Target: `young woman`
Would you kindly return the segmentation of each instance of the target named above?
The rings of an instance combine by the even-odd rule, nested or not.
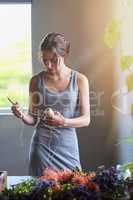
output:
[[[32,139],[30,151],[30,163],[29,165],[30,175],[37,176],[41,176],[43,171],[47,167],[51,167],[57,169],[73,169],[77,167],[81,169],[77,137],[75,128],[83,127],[89,125],[90,121],[89,91],[88,80],[85,75],[78,72],[70,67],[66,66],[65,60],[69,53],[70,48],[70,44],[66,40],[62,34],[58,33],[50,33],[44,37],[40,43],[39,52],[43,70],[39,73],[33,76],[30,81],[29,88],[30,97],[29,112],[25,114],[21,109],[18,103],[14,104],[11,109],[15,116],[22,119],[25,124],[30,125],[36,125],[34,133]],[[51,108],[52,110],[46,113],[46,109]]]

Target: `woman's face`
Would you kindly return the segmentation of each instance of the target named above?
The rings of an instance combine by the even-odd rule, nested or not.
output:
[[[61,70],[61,68],[64,64],[64,57],[63,57],[52,51],[49,51],[47,50],[42,52],[42,57],[41,55],[42,62],[44,66],[44,69],[50,73],[52,73],[52,74],[56,72]]]

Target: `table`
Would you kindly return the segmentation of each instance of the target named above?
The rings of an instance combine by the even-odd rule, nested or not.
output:
[[[27,180],[31,179],[31,176],[7,176],[7,188],[11,188],[12,185],[15,185]]]

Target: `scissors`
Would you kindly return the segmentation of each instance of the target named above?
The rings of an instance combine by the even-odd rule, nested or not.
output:
[[[8,96],[7,98],[12,105],[15,105],[16,103],[12,101]]]

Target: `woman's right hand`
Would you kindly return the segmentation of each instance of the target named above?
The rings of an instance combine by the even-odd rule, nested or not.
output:
[[[23,114],[23,113],[19,104],[16,102],[16,103],[12,105],[11,109],[13,114],[18,118],[22,118]]]

